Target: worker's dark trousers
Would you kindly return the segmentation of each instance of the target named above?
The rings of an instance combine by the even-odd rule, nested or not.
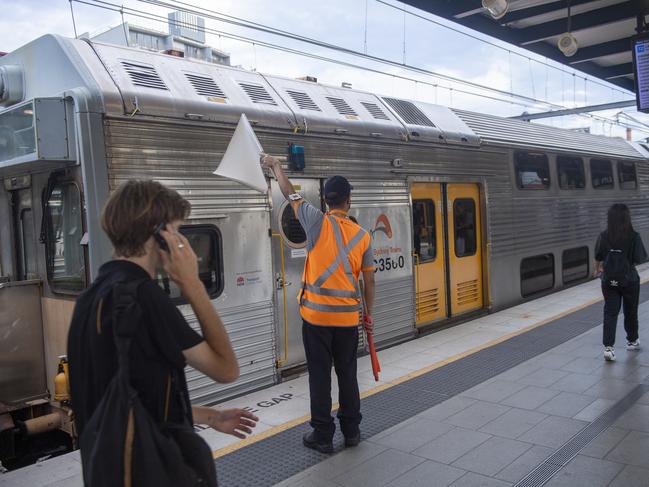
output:
[[[622,305],[624,316],[624,326],[628,342],[638,340],[638,323],[639,285],[639,280],[628,281],[627,286],[621,287],[613,287],[602,281],[602,292],[605,300],[604,309],[603,343],[605,347],[613,346],[615,342],[617,319]]]
[[[351,438],[359,434],[359,425],[361,420],[359,392],[357,378],[357,362],[358,328],[354,326],[350,327],[333,327],[312,325],[304,320],[303,327],[303,341],[306,355],[309,377],[311,420],[310,424],[315,429],[316,439],[320,442],[328,442],[332,440],[335,430],[335,425],[331,413],[332,402],[331,395],[331,367],[333,362],[339,385],[339,409],[337,415],[343,435]]]

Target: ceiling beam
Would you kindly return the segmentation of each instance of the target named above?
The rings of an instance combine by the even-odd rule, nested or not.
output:
[[[451,17],[449,5],[454,3],[454,0],[402,0],[402,2],[436,15],[443,17],[464,26],[514,45],[520,45],[520,36],[517,29],[509,28],[501,25],[489,17],[481,15],[469,16],[465,18],[455,19]],[[568,59],[560,52],[556,46],[544,42],[540,42],[524,47],[530,51],[553,60],[561,64],[567,64]],[[578,70],[599,79],[605,79],[607,74],[602,67],[592,62],[587,61],[573,67]],[[623,77],[608,80],[613,84],[629,91],[634,91],[634,81]],[[639,7],[636,13],[641,10]]]
[[[636,106],[636,99],[596,105],[585,106],[569,109],[549,111],[531,114],[525,113],[519,116],[508,117],[514,119],[528,121],[539,119],[570,115],[608,110],[613,109],[624,108],[632,106]]]
[[[512,11],[510,11],[499,21],[503,25],[508,25],[514,22],[562,10],[566,11],[566,17],[567,15],[567,4],[565,0],[562,0]],[[593,0],[572,0],[572,7],[593,2]]]
[[[632,43],[632,37],[628,37],[626,38],[620,39],[580,48],[575,55],[569,58],[568,59],[569,64],[574,65],[606,56],[623,53],[631,51]]]
[[[460,18],[477,13],[481,12],[483,9],[481,0],[447,0],[442,2],[428,1],[423,0],[422,4],[441,3],[446,3],[448,11],[450,16]]]
[[[574,32],[605,25],[628,19],[636,19],[637,15],[647,11],[647,2],[636,0],[632,0],[624,3],[612,5],[607,7],[572,16],[571,31]],[[520,37],[520,45],[525,46],[545,40],[562,34],[567,31],[567,18],[557,20],[548,22],[521,29],[517,29]]]
[[[616,65],[604,68],[608,74],[605,77],[605,79],[610,80],[617,78],[629,76],[634,74],[633,71],[633,63],[626,63],[624,64]]]

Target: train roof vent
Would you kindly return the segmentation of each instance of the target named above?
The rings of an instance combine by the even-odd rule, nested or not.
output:
[[[223,91],[211,77],[197,75],[193,74],[185,73],[186,77],[193,87],[198,95],[210,97],[216,97],[226,99],[227,97]]]
[[[373,117],[374,119],[383,120],[390,120],[388,116],[385,113],[377,104],[368,102],[361,102],[361,103]]]
[[[423,126],[435,127],[432,121],[418,108],[412,102],[391,98],[383,98],[395,111],[407,124]]]
[[[306,110],[321,111],[321,110],[311,98],[307,93],[298,91],[291,90],[287,90],[287,92],[300,109]]]
[[[341,98],[327,96],[326,98],[341,115],[349,115],[358,116],[358,114],[348,105],[346,101]]]
[[[121,63],[134,85],[163,90],[169,90],[158,74],[153,66],[142,64],[137,64],[132,62],[121,61]]]
[[[239,82],[239,84],[243,89],[252,101],[254,103],[265,104],[277,106],[277,104],[275,101],[267,91],[264,86],[258,84]]]

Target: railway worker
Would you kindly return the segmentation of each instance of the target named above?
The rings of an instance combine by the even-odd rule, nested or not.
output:
[[[324,196],[330,211],[323,213],[298,195],[275,157],[262,155],[262,164],[273,171],[283,194],[290,203],[307,236],[307,254],[299,300],[303,324],[302,331],[309,376],[311,423],[313,431],[304,435],[303,442],[305,446],[323,453],[331,453],[333,449],[334,421],[331,415],[331,367],[333,362],[339,385],[339,409],[337,415],[345,441],[345,446],[356,446],[360,441],[360,398],[357,379],[357,364],[358,328],[361,306],[359,276],[362,271],[364,284],[363,290],[366,307],[364,325],[368,334],[373,332],[371,314],[374,301],[374,261],[370,235],[350,219],[348,213],[351,203],[351,185],[343,176],[333,176],[324,184]]]
[[[156,425],[187,425],[193,446],[204,455],[185,454],[207,459],[202,485],[211,486],[216,485],[214,466],[208,445],[193,432],[192,423],[205,424],[218,431],[242,438],[251,431],[257,419],[254,415],[239,409],[223,410],[191,406],[184,371],[187,363],[216,381],[231,382],[239,376],[239,367],[224,326],[199,278],[197,257],[186,238],[179,231],[179,227],[190,211],[190,204],[175,191],[153,181],[129,181],[116,190],[107,201],[102,216],[102,227],[113,244],[115,259],[102,265],[95,281],[77,300],[68,337],[68,349],[71,401],[84,459],[84,434],[93,417],[118,367],[116,346],[113,335],[113,289],[117,283],[138,282],[135,299],[142,314],[135,327],[129,354],[130,385],[137,393],[140,401]],[[197,316],[202,330],[202,336],[193,330],[171,300],[155,281],[160,265],[177,285]],[[133,485],[154,485],[149,481],[138,483],[138,458],[144,458],[136,439],[133,449]],[[127,451],[123,440],[116,440],[114,448],[122,447]],[[176,485],[196,485],[189,479]],[[96,464],[102,466],[103,458],[97,458]],[[158,238],[154,238],[154,228],[159,230]],[[161,223],[166,223],[166,230],[160,230]],[[88,484],[86,474],[84,460],[84,478]],[[135,432],[139,425],[136,417]]]
[[[607,220],[607,229],[600,234],[597,240],[595,250],[595,274],[602,278],[602,291],[604,298],[604,311],[603,332],[604,358],[608,361],[615,361],[615,355],[614,348],[618,315],[622,306],[624,314],[624,326],[626,334],[626,349],[630,351],[639,350],[640,346],[638,331],[638,312],[640,280],[635,265],[645,262],[647,258],[647,254],[640,236],[633,228],[628,207],[623,204],[613,204],[608,211]]]

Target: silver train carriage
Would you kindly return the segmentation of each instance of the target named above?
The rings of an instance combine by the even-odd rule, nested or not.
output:
[[[354,90],[273,76],[140,50],[46,35],[0,59],[0,355],[0,413],[48,403],[57,371],[57,357],[66,353],[67,330],[76,296],[94,279],[100,264],[112,258],[110,245],[100,228],[99,213],[109,193],[127,179],[153,178],[179,191],[193,206],[185,231],[200,257],[200,275],[224,320],[241,364],[241,378],[232,384],[217,384],[194,370],[187,370],[191,399],[197,404],[209,404],[275,383],[304,362],[296,297],[305,255],[305,236],[272,180],[268,196],[213,175],[241,113],[247,114],[266,152],[283,156],[289,142],[305,147],[305,169],[289,173],[309,202],[322,206],[322,181],[332,174],[344,174],[354,185],[352,214],[372,235],[377,268],[376,341],[383,347],[478,313],[498,310],[589,278],[595,238],[603,225],[608,205],[622,201],[630,206],[637,229],[649,238],[649,174],[646,148],[621,139],[602,137]],[[160,284],[174,298],[192,326],[199,329],[195,316],[169,280],[160,275]]]

